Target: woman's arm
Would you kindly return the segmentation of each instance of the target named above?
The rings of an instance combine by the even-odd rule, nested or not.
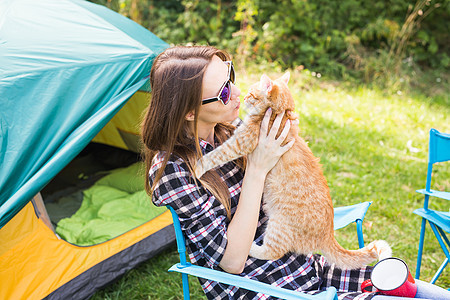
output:
[[[266,113],[261,125],[261,127],[258,145],[252,153],[248,155],[247,166],[242,185],[240,197],[237,209],[228,227],[227,234],[227,245],[223,256],[219,264],[222,269],[229,273],[240,274],[243,270],[256,232],[258,221],[260,208],[265,179],[267,174],[275,165],[283,154],[291,148],[294,142],[293,140],[284,146],[281,146],[285,139],[290,129],[290,122],[287,122],[280,136],[275,140],[275,136],[278,131],[284,113],[277,116],[269,133],[267,133],[271,110],[269,109]]]

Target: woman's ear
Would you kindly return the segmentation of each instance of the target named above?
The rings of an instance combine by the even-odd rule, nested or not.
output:
[[[185,117],[186,120],[189,121],[194,121],[195,117],[195,115],[194,111],[192,111],[188,113]]]

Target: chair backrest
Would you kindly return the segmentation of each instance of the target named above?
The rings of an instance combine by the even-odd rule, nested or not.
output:
[[[186,252],[185,239],[181,230],[181,226],[177,215],[173,208],[168,205],[166,207],[169,209],[172,215],[176,237],[177,247],[178,252],[180,256],[180,262],[183,266],[187,264],[186,257]]]
[[[430,132],[429,158],[429,160],[432,163],[441,162],[450,160],[450,134],[440,132],[435,129],[431,129]]]
[[[450,134],[442,133],[435,129],[430,129],[429,150],[429,156],[427,176],[426,189],[429,192],[431,188],[431,184],[432,168],[434,163],[447,161],[450,160]]]

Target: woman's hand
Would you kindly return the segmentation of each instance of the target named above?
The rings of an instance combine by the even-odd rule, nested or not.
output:
[[[256,168],[264,174],[267,174],[276,164],[281,156],[293,146],[295,140],[293,139],[283,146],[281,146],[288,134],[291,126],[291,121],[288,119],[279,137],[276,139],[276,135],[280,127],[284,114],[284,112],[278,115],[275,119],[272,127],[268,133],[268,129],[270,118],[272,114],[272,110],[269,108],[266,112],[261,124],[259,139],[258,144],[254,151],[248,155],[248,167]],[[293,122],[293,124],[298,126],[298,120],[297,122]]]
[[[238,274],[243,271],[255,234],[258,222],[260,208],[264,185],[265,178],[267,174],[275,165],[281,156],[292,147],[294,140],[281,147],[288,134],[291,125],[289,119],[286,123],[279,137],[275,138],[280,126],[284,113],[277,116],[270,131],[268,133],[268,126],[272,112],[269,109],[266,113],[262,122],[258,144],[254,151],[247,156],[247,166],[242,184],[241,192],[239,202],[235,213],[228,227],[227,235],[228,242],[222,259],[220,265],[226,272]],[[298,123],[294,120],[293,125],[298,127]]]

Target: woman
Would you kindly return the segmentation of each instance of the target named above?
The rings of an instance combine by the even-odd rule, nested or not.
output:
[[[277,140],[275,135],[280,126],[282,115],[278,115],[271,130],[267,129],[271,111],[267,112],[262,124],[257,148],[247,158],[228,163],[207,173],[199,180],[193,179],[192,169],[197,159],[225,141],[235,129],[231,122],[238,120],[240,91],[234,84],[234,70],[227,53],[212,47],[178,47],[168,48],[155,59],[150,76],[152,92],[152,100],[142,126],[146,170],[149,177],[146,187],[155,205],[169,205],[175,209],[188,242],[188,249],[191,263],[225,271],[268,283],[274,283],[285,288],[301,291],[312,291],[323,290],[332,285],[338,289],[340,297],[371,299],[375,294],[361,294],[359,285],[370,276],[371,267],[354,270],[339,270],[327,264],[324,257],[317,255],[299,256],[288,254],[276,261],[267,261],[247,257],[253,240],[261,244],[266,217],[261,209],[261,202],[265,177],[284,153],[292,147],[293,141],[282,146],[291,125],[288,121]],[[253,292],[198,278],[208,299],[258,299],[263,295]]]

